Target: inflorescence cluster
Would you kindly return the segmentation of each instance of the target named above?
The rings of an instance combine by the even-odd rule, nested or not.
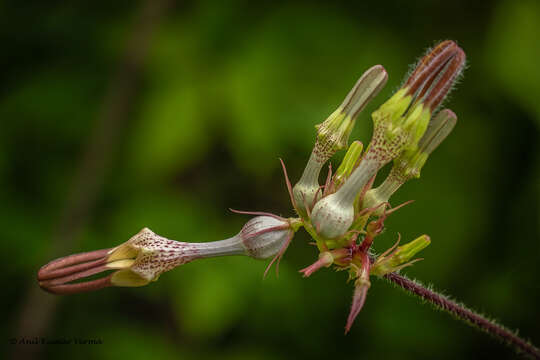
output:
[[[456,115],[449,109],[437,110],[459,77],[465,65],[465,53],[454,41],[443,41],[433,48],[420,60],[401,88],[372,114],[374,128],[371,140],[365,149],[361,141],[354,141],[348,147],[348,139],[358,115],[386,83],[387,73],[380,64],[367,70],[356,83],[343,102],[325,121],[316,126],[317,136],[314,148],[300,180],[292,187],[282,162],[291,201],[298,217],[289,219],[266,213],[247,212],[256,216],[247,222],[236,236],[223,240],[203,243],[180,242],[164,238],[145,228],[124,243],[114,248],[71,255],[53,261],[42,267],[38,273],[38,282],[43,289],[56,294],[68,294],[94,290],[112,286],[142,286],[156,280],[164,272],[196,259],[230,255],[245,255],[259,259],[273,258],[265,272],[276,262],[276,271],[280,260],[298,229],[304,227],[314,240],[319,252],[318,260],[300,271],[306,278],[324,266],[347,271],[355,286],[352,305],[346,325],[347,333],[364,303],[372,275],[381,277],[399,270],[417,261],[413,257],[430,243],[430,237],[423,235],[402,246],[399,242],[377,257],[370,250],[374,240],[383,230],[385,219],[405,204],[390,207],[389,199],[407,180],[420,177],[420,172],[428,157],[452,130],[456,122]],[[325,184],[319,185],[319,175],[324,165],[337,151],[347,149],[344,159],[334,173],[330,165]],[[393,165],[387,178],[377,187],[372,187],[377,172],[393,160]],[[90,280],[85,278],[109,270],[105,277]]]

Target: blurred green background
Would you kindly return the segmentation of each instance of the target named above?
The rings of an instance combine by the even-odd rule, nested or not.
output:
[[[426,232],[433,242],[422,254],[425,260],[404,271],[508,325],[538,344],[540,340],[540,287],[538,283],[540,251],[540,42],[540,1],[385,1],[342,3],[303,2],[193,1],[168,2],[147,0],[75,2],[9,1],[0,3],[2,55],[0,59],[0,201],[2,298],[1,358],[158,359],[298,359],[306,358],[397,359],[515,358],[513,352],[494,340],[404,294],[383,281],[374,280],[364,307],[348,337],[342,334],[353,290],[344,273],[321,271],[304,280],[297,271],[314,261],[317,255],[305,232],[298,233],[282,261],[280,275],[261,280],[266,263],[240,257],[195,261],[163,275],[158,282],[139,289],[116,288],[59,298],[41,291],[35,280],[37,268],[55,257],[118,245],[145,226],[164,236],[183,241],[202,242],[228,237],[236,233],[249,217],[230,213],[227,208],[268,211],[290,217],[292,213],[277,158],[284,158],[293,182],[299,178],[314,141],[314,127],[338,106],[361,73],[374,64],[384,64],[390,76],[387,86],[359,118],[353,137],[368,142],[372,130],[369,114],[399,87],[411,63],[438,40],[455,39],[469,56],[465,77],[447,104],[459,117],[455,131],[427,162],[420,180],[407,183],[392,201],[396,204],[409,199],[417,200],[387,220],[387,231],[377,240],[376,249],[384,250],[396,240],[398,231],[406,241]],[[9,339],[21,337],[102,339],[103,345],[10,346]]]

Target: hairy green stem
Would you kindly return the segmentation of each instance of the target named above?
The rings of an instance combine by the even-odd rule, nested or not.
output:
[[[426,287],[416,281],[410,279],[403,275],[394,272],[384,276],[385,279],[406,291],[421,298],[441,310],[445,311],[458,318],[500,340],[512,347],[520,354],[533,359],[540,359],[540,350],[532,344],[518,336],[516,333],[469,309]]]

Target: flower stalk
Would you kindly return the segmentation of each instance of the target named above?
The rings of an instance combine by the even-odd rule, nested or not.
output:
[[[540,350],[531,343],[522,338],[517,335],[517,331],[512,331],[490,319],[468,308],[431,289],[418,282],[398,273],[393,272],[383,276],[386,280],[410,294],[414,295],[438,309],[442,311],[446,312],[472,326],[475,327],[515,349],[517,353],[522,355],[527,358],[536,359],[540,359]]]

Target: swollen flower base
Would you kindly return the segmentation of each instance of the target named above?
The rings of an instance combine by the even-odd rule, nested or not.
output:
[[[238,234],[225,240],[202,243],[188,243],[166,239],[145,228],[124,243],[114,248],[67,256],[53,261],[42,267],[38,273],[38,281],[42,288],[55,294],[67,294],[95,290],[111,286],[142,286],[157,280],[162,273],[196,259],[232,255],[243,255],[258,259],[273,258],[265,272],[277,261],[276,268],[297,230],[302,226],[315,241],[319,254],[317,261],[299,271],[307,278],[323,267],[347,272],[354,285],[352,303],[344,331],[349,331],[366,301],[372,276],[386,279],[407,291],[508,343],[527,356],[540,358],[538,349],[498,324],[399,274],[400,270],[418,261],[416,254],[431,243],[430,237],[424,234],[404,245],[396,244],[379,256],[371,253],[371,245],[384,229],[385,220],[407,203],[392,208],[388,202],[391,196],[408,180],[419,177],[422,168],[433,151],[449,134],[456,124],[457,116],[450,109],[438,110],[444,99],[459,77],[465,65],[465,53],[454,41],[443,41],[428,52],[418,63],[401,88],[372,114],[374,126],[372,138],[366,147],[359,141],[353,141],[334,175],[330,167],[325,183],[321,186],[318,178],[323,165],[339,150],[347,148],[348,139],[358,115],[386,83],[387,73],[381,65],[374,66],[363,74],[338,108],[323,122],[317,126],[317,136],[314,148],[301,178],[293,188],[288,178],[285,166],[282,162],[287,187],[292,205],[299,217],[286,219],[267,213],[238,212],[257,216],[247,222]],[[394,163],[389,175],[378,187],[371,188],[379,170],[392,161]],[[107,271],[104,277],[93,279],[86,278]]]

